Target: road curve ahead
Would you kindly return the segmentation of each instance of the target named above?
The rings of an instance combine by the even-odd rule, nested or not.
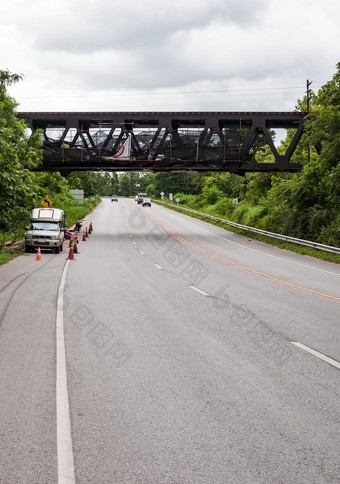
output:
[[[69,249],[66,242],[62,254],[42,253],[42,261],[36,261],[34,254],[24,255],[0,268],[0,404],[1,408],[0,483],[113,483],[314,484],[340,482],[340,412],[339,408],[340,332],[340,267],[272,247],[156,205],[142,208],[132,200],[120,199],[118,203],[105,199],[90,216],[85,225],[92,221],[93,233],[79,245],[75,260],[66,260]]]

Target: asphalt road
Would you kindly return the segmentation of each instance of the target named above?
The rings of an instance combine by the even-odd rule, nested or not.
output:
[[[74,260],[65,261],[69,250],[66,242],[62,254],[43,252],[41,262],[33,254],[24,255],[0,267],[0,484],[55,483],[113,483],[322,484],[340,482],[340,315],[340,266],[281,250],[157,206],[142,209],[132,200],[120,199],[118,203],[104,200],[85,223],[93,222],[93,233],[81,244]]]

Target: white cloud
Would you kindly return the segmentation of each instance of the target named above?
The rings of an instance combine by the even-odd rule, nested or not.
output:
[[[59,0],[55,3],[48,0],[13,0],[3,7],[0,22],[0,43],[9,47],[1,50],[0,68],[24,74],[24,81],[10,90],[20,103],[23,110],[100,110],[108,109],[165,110],[212,110],[216,109],[255,110],[292,110],[298,97],[303,97],[307,77],[315,82],[313,86],[324,84],[332,77],[339,59],[340,32],[338,27],[340,19],[340,3],[336,0],[298,0],[189,0],[132,0],[125,2],[114,0]]]

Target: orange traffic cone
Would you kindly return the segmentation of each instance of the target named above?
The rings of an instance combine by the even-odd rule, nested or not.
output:
[[[93,226],[91,221],[90,225],[91,233],[93,232]]]
[[[83,234],[82,241],[86,241],[86,238],[84,230],[83,229]]]
[[[75,260],[74,256],[73,241],[71,245],[72,246],[70,246],[68,258],[65,260]]]
[[[87,239],[88,235],[88,230],[86,226],[85,236]]]
[[[41,250],[39,246],[37,252],[36,260],[39,260],[40,262],[41,258]]]
[[[78,243],[77,238],[75,238],[74,243],[74,247],[73,251],[74,253],[78,253],[77,246]]]

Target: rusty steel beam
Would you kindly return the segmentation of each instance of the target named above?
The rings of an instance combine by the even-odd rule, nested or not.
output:
[[[40,129],[44,134],[44,150],[43,163],[38,169],[42,171],[92,171],[96,170],[117,171],[223,171],[242,174],[246,172],[269,171],[296,171],[301,168],[300,164],[290,162],[303,132],[305,118],[307,113],[297,112],[85,112],[81,113],[67,112],[23,112],[18,114],[29,126],[33,131]],[[274,143],[271,132],[276,129],[292,130],[291,142],[285,152],[280,154]],[[273,156],[273,163],[256,163],[255,152],[268,144]],[[113,158],[130,135],[131,139],[131,155],[129,159]]]

